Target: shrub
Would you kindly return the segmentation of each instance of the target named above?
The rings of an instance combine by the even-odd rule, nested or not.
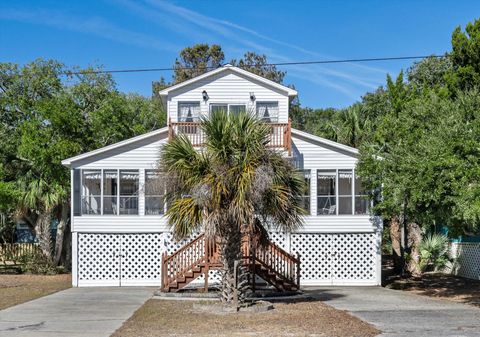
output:
[[[431,270],[435,271],[439,271],[445,268],[448,263],[452,261],[449,256],[449,243],[447,235],[437,234],[432,234],[423,238],[419,246],[420,256],[419,262],[420,270],[423,272]]]
[[[20,257],[21,269],[23,273],[41,274],[52,275],[61,273],[65,272],[64,268],[56,266],[50,261],[40,252],[28,252]]]

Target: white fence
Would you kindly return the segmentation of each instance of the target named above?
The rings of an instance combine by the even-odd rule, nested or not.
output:
[[[480,243],[466,242],[461,243],[451,243],[451,255],[455,260],[454,266],[452,272],[453,274],[471,279],[480,280]]]

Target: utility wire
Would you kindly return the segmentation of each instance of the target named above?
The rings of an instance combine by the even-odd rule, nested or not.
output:
[[[427,56],[412,56],[390,57],[368,58],[351,59],[331,60],[307,61],[287,62],[263,64],[260,66],[279,66],[302,65],[325,64],[347,63],[366,62],[391,61],[398,60],[404,60],[423,59],[431,57],[434,58],[443,58],[443,55],[429,55]],[[114,73],[125,73],[148,72],[175,71],[173,70],[195,70],[193,69],[204,70],[215,69],[218,67],[204,67],[200,68],[192,67],[167,67],[163,68],[151,68],[129,69],[99,70],[64,71],[63,74],[68,76],[73,75],[91,74]],[[254,67],[257,65],[253,64],[249,65]]]

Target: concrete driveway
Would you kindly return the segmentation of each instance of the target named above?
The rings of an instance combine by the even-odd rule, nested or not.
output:
[[[380,336],[427,336],[431,337],[450,336],[480,336],[480,309],[475,307],[443,300],[434,299],[405,292],[376,287],[336,287],[326,288],[322,287],[314,288],[310,287],[305,289],[313,296],[338,309],[346,310],[355,316],[374,325],[384,333]]]
[[[155,288],[120,288],[72,288],[0,311],[0,336],[5,337],[22,336],[41,337],[45,336],[92,337],[105,337],[109,336],[142,305],[145,301],[151,297]]]

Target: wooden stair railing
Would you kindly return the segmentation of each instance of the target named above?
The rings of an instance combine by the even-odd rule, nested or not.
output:
[[[203,233],[168,257],[166,253],[162,256],[162,274],[161,289],[165,292],[174,292],[180,290],[202,274],[205,274],[205,282],[204,291],[208,291],[208,271],[218,269],[221,267],[219,246],[215,239],[207,239]],[[246,239],[243,240],[242,249],[243,261],[248,267],[252,275],[257,275],[280,291],[300,290],[300,255],[294,256],[287,252],[277,245],[270,241],[264,246],[255,245],[252,240]],[[255,277],[251,277],[252,290],[255,291]]]
[[[248,264],[253,275],[257,275],[261,277],[280,291],[291,290],[300,290],[300,255],[295,256],[287,252],[273,242],[269,241],[266,246],[258,246],[248,241],[243,246],[243,252],[244,258],[248,260]],[[251,280],[252,290],[255,291],[255,276]]]
[[[168,257],[166,252],[162,257],[162,279],[161,290],[166,291],[179,290],[203,273],[206,275],[206,287],[208,287],[208,270],[219,267],[219,259],[218,248],[215,240],[207,240],[204,234],[203,233]]]

